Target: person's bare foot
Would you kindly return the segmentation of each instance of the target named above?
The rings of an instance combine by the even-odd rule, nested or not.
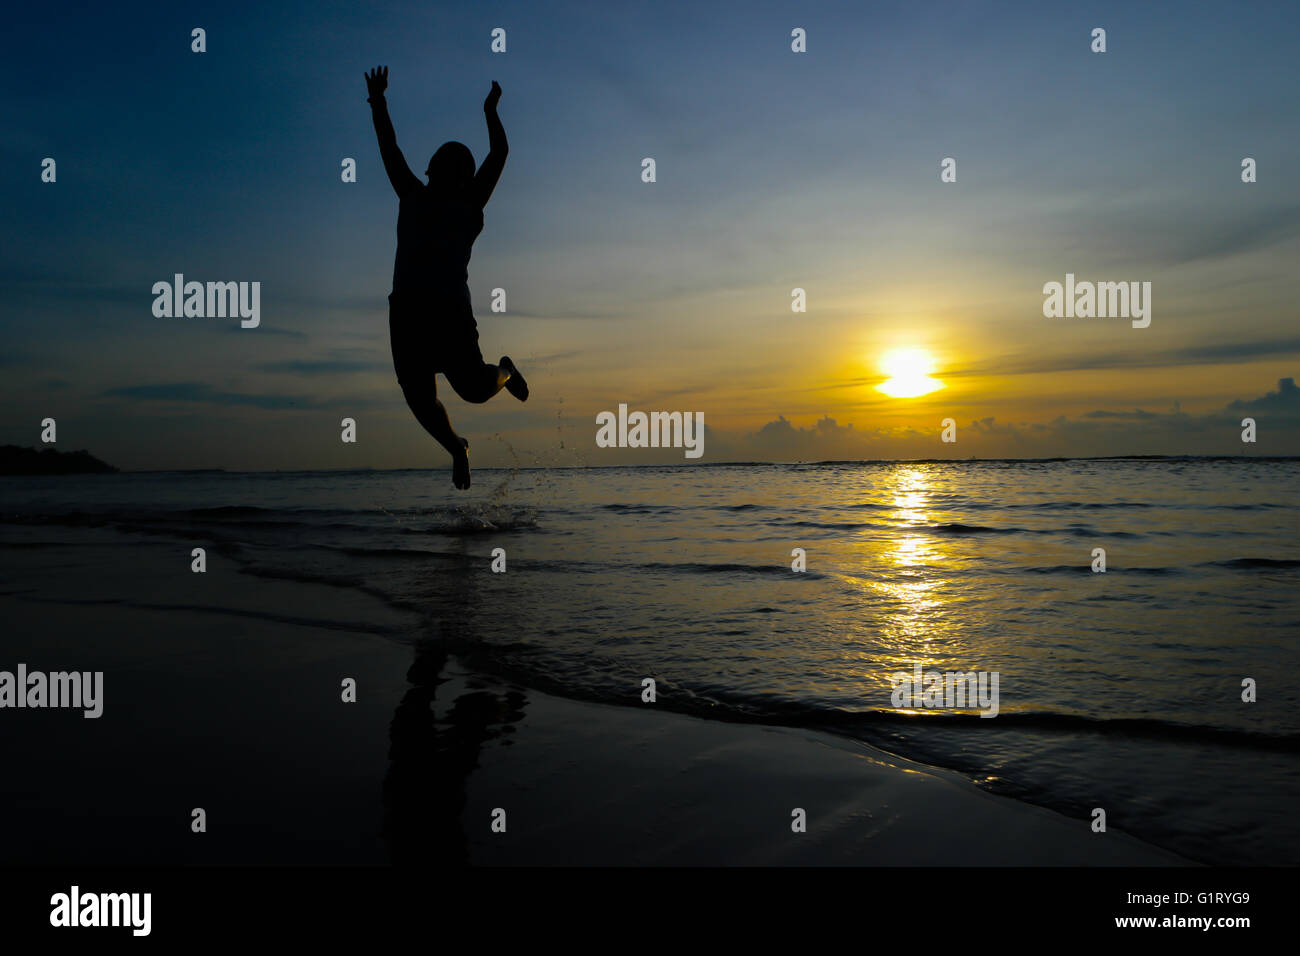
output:
[[[470,470],[468,456],[468,439],[460,438],[464,447],[462,453],[453,457],[453,481],[455,488],[463,490],[467,489],[471,486]]]
[[[510,373],[510,377],[505,384],[505,388],[520,401],[526,401],[529,396],[529,389],[525,380],[508,356],[503,356],[498,364]]]

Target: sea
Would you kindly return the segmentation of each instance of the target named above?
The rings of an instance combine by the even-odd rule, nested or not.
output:
[[[410,627],[384,631],[385,641],[442,641],[472,668],[565,697],[643,708],[646,678],[654,680],[655,707],[720,720],[812,728],[856,738],[890,752],[962,774],[984,789],[1089,821],[1100,807],[1110,826],[1203,863],[1300,865],[1300,458],[1115,458],[1111,459],[704,464],[646,467],[476,469],[471,492],[455,492],[447,471],[162,472],[0,479],[0,556],[27,562],[42,548],[67,549],[107,528],[126,542],[118,550],[204,546],[245,574],[364,591],[402,612]],[[893,689],[919,665],[925,671],[998,674],[997,717],[981,717],[979,708],[898,705]],[[268,609],[268,616],[312,619],[318,608]]]

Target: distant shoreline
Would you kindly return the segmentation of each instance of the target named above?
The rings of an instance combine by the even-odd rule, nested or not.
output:
[[[1041,458],[936,458],[914,459],[840,459],[809,461],[745,461],[587,465],[507,466],[481,466],[475,471],[492,472],[523,472],[569,470],[659,469],[683,470],[697,468],[752,467],[812,467],[842,465],[994,464],[1040,464],[1095,461],[1246,462],[1300,462],[1300,456],[1210,455],[1117,455]],[[65,456],[84,455],[109,470],[101,473],[132,474],[266,474],[435,472],[450,471],[450,467],[418,468],[414,467],[378,468],[236,469],[215,468],[139,469],[118,469],[103,463],[83,452],[57,453]],[[0,468],[0,475],[79,473],[84,472],[11,472]]]
[[[62,452],[55,449],[39,449],[12,445],[0,446],[0,475],[28,476],[74,474],[106,474],[119,473],[118,469],[91,455],[85,450]]]

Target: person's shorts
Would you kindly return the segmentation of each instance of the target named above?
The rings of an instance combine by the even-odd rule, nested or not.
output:
[[[484,363],[478,340],[478,331],[467,294],[454,293],[448,298],[439,298],[436,293],[394,293],[389,296],[390,342],[398,381],[404,388],[429,383],[435,373],[477,368]]]

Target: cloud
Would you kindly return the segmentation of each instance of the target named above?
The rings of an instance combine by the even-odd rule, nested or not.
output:
[[[1080,248],[1094,250],[1097,266],[1118,266],[1138,261],[1149,267],[1201,266],[1261,251],[1290,242],[1300,235],[1300,207],[1293,203],[1256,208],[1241,208],[1216,204],[1190,205],[1180,198],[1146,200],[1133,196],[1115,196],[1108,202],[1098,202],[1094,194],[1081,194],[1067,217],[1037,224],[1040,236],[1052,238],[1044,247],[1054,246],[1057,240],[1072,236]]]
[[[305,341],[308,337],[303,333],[297,330],[276,328],[263,321],[255,330],[245,329],[241,325],[224,323],[219,324],[205,323],[207,327],[220,329],[220,330],[244,335],[253,334],[264,336],[270,335],[287,337]]]
[[[620,319],[628,317],[626,312],[622,311],[565,310],[540,312],[513,308],[507,313],[503,313],[504,317],[549,320],[596,319],[594,320]]]
[[[1300,207],[1293,205],[1243,211],[1220,217],[1213,227],[1194,230],[1176,230],[1174,242],[1174,254],[1178,263],[1190,263],[1204,260],[1229,258],[1284,242],[1300,235]]]
[[[943,372],[943,378],[954,378],[968,376],[1003,376],[1059,372],[1173,367],[1243,363],[1264,358],[1275,359],[1280,356],[1300,354],[1300,337],[1294,336],[1249,342],[1216,343],[1157,352],[1096,352],[1089,354],[1072,354],[1053,357],[1040,354],[1025,354],[1009,358],[1001,358],[968,368]]]
[[[938,425],[924,432],[911,427],[872,429],[841,423],[826,415],[810,427],[798,426],[781,414],[757,430],[739,435],[707,431],[707,457],[711,460],[762,460],[795,461],[992,457],[1101,457],[1115,455],[1228,455],[1233,454],[1300,455],[1300,389],[1291,377],[1280,379],[1277,389],[1257,398],[1234,401],[1225,407],[1195,416],[1182,411],[1177,403],[1167,412],[1138,409],[1097,409],[1072,419],[1062,415],[1044,422],[1000,422],[993,417],[958,422],[957,443],[940,443]],[[1243,447],[1239,428],[1242,412],[1255,413],[1269,430],[1269,442]]]
[[[1232,411],[1251,411],[1279,413],[1286,416],[1300,419],[1300,390],[1297,386],[1293,377],[1279,379],[1278,390],[1256,399],[1245,401],[1234,401],[1227,408]]]
[[[121,387],[108,390],[103,395],[135,400],[204,403],[228,406],[248,406],[266,409],[315,408],[325,407],[312,398],[294,395],[261,395],[218,391],[202,383],[172,383]]]
[[[283,361],[263,363],[255,367],[259,370],[277,374],[291,374],[305,376],[312,376],[344,374],[373,371],[387,371],[391,364],[372,361],[350,360],[288,360]]]
[[[583,356],[584,352],[577,350],[571,350],[558,352],[538,354],[530,357],[530,364],[537,365]]]
[[[902,439],[921,440],[921,433],[911,429],[893,430],[860,430],[850,423],[842,425],[829,416],[824,416],[811,427],[797,426],[781,414],[777,419],[766,424],[757,431],[740,436],[726,435],[706,426],[706,454],[712,460],[829,460],[880,457],[882,447]]]
[[[1118,419],[1145,420],[1159,417],[1159,413],[1150,412],[1140,409],[1127,411],[1094,410],[1084,414],[1083,418],[1099,419],[1103,418]]]

